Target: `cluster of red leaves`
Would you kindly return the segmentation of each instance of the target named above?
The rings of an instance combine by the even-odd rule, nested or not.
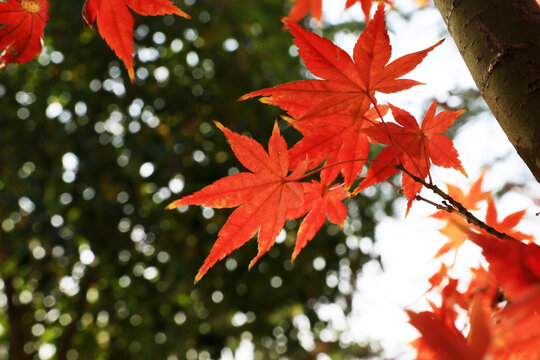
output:
[[[297,22],[302,19],[310,13],[312,17],[320,23],[322,18],[322,0],[290,0],[295,2],[289,13],[289,17],[292,21]],[[371,19],[371,11],[373,3],[380,1],[378,0],[346,0],[345,9],[346,10],[358,3],[360,4],[366,23]],[[431,0],[415,0],[421,7],[425,7]],[[380,0],[390,5],[393,6],[394,0]]]
[[[187,18],[190,16],[178,8],[169,0],[87,0],[83,9],[83,16],[86,24],[93,29],[93,23],[97,22],[98,31],[118,57],[124,62],[131,80],[134,81],[133,58],[134,49],[133,34],[134,19],[129,9],[142,15],[158,15],[173,14]],[[48,10],[49,5],[47,0],[7,0],[7,2],[0,2],[0,49],[0,68],[10,63],[24,63],[32,59],[41,51],[43,40],[44,28],[49,17]]]
[[[467,196],[456,186],[448,185],[448,192],[472,209],[477,209],[479,201],[488,200],[485,222],[496,230],[507,234],[508,238],[501,239],[471,225],[455,214],[439,211],[433,216],[446,222],[440,232],[448,237],[448,241],[435,256],[438,257],[452,249],[457,251],[467,238],[480,248],[489,266],[472,269],[472,278],[465,293],[458,291],[458,280],[451,278],[448,273],[452,266],[448,266],[443,263],[439,272],[430,279],[432,285],[431,292],[440,291],[441,305],[431,304],[431,310],[417,313],[409,312],[410,322],[422,335],[412,344],[418,350],[418,359],[428,360],[439,359],[457,360],[506,359],[528,360],[540,358],[540,246],[533,242],[533,238],[514,229],[526,212],[520,211],[509,215],[499,222],[494,202],[489,193],[481,191],[483,174],[472,186]],[[466,320],[457,321],[460,313],[466,315]],[[457,323],[467,324],[459,328]]]
[[[0,68],[10,63],[23,63],[27,62],[40,52],[42,45],[42,41],[45,25],[49,17],[48,10],[49,5],[47,0],[7,0],[7,2],[0,2],[0,24],[3,25],[0,29]]]
[[[322,14],[322,0],[296,0],[295,4],[294,4],[289,13],[289,17],[292,21],[297,22],[306,16],[309,12],[312,18],[316,19],[319,22],[321,22]],[[347,0],[345,6],[345,10],[350,8],[357,3],[359,3],[362,9],[365,18],[366,24],[371,18],[371,12],[372,6],[374,2],[378,2],[378,0]],[[385,3],[392,5],[393,0],[384,0]]]
[[[267,154],[257,142],[218,125],[228,139],[237,158],[250,171],[221,179],[199,191],[169,204],[169,209],[187,205],[202,205],[216,208],[237,207],[221,230],[211,252],[196,277],[196,282],[217,262],[252,238],[258,232],[259,251],[250,267],[273,245],[286,220],[299,218],[306,215],[299,228],[293,259],[322,226],[326,217],[333,223],[343,225],[348,212],[341,200],[355,195],[368,186],[384,181],[398,172],[397,165],[402,166],[415,176],[424,179],[428,176],[431,163],[464,171],[450,139],[440,134],[448,128],[461,112],[448,111],[435,115],[436,102],[429,108],[421,128],[411,115],[395,106],[376,104],[376,92],[392,93],[408,89],[421,83],[400,78],[416,67],[437,44],[420,51],[403,56],[389,63],[391,48],[385,22],[384,3],[380,2],[374,16],[360,36],[354,48],[352,58],[343,50],[330,41],[304,29],[289,19],[285,19],[285,24],[293,36],[301,57],[308,69],[320,79],[297,81],[245,94],[242,99],[262,96],[261,101],[280,107],[288,112],[287,122],[304,136],[289,150],[276,126],[270,140]],[[403,186],[410,205],[421,189],[421,185],[404,175]],[[370,148],[373,143],[388,145],[375,159],[369,159]],[[372,163],[364,180],[352,191],[367,161]],[[396,123],[382,120],[390,108]],[[316,174],[320,174],[320,180],[302,182]]]

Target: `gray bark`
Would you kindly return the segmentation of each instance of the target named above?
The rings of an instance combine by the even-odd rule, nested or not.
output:
[[[477,86],[496,119],[521,157],[536,179],[540,184],[540,8],[535,0],[434,0],[435,5],[440,12]]]

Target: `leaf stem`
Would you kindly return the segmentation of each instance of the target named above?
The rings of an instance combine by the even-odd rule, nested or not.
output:
[[[381,162],[385,163],[385,161],[377,160],[378,159],[364,158],[357,158],[359,159],[354,159],[346,160],[339,162],[327,165],[324,166],[307,173],[300,177],[295,179],[289,180],[291,182],[295,182],[300,181],[310,176],[320,172],[324,170],[335,166],[353,162],[361,161],[368,162],[366,161],[377,162]]]

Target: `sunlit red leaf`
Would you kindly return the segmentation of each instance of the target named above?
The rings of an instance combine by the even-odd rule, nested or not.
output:
[[[434,257],[438,257],[451,250],[458,250],[467,238],[466,231],[470,226],[462,216],[441,210],[430,216],[445,221],[445,226],[438,231],[449,239],[438,251]],[[476,181],[471,186],[468,193],[464,194],[462,190],[458,187],[450,184],[446,184],[448,191],[448,195],[458,202],[469,211],[478,210],[478,203],[487,198],[490,192],[481,190],[485,172],[485,170]]]
[[[428,110],[420,127],[414,117],[406,111],[397,107],[390,105],[393,116],[397,123],[380,123],[365,130],[368,136],[383,144],[389,145],[378,156],[370,167],[365,179],[355,191],[357,193],[374,184],[382,182],[399,171],[396,166],[400,165],[412,174],[423,180],[428,176],[431,163],[438,166],[456,169],[464,173],[457,151],[454,147],[452,141],[443,134],[463,111],[444,111],[435,116],[436,102],[433,102]],[[421,189],[422,185],[404,173],[402,179],[404,193],[408,201],[408,209]]]
[[[493,340],[490,348],[490,352],[493,359],[498,360],[514,359],[519,360],[540,359],[540,285],[537,285],[496,314],[495,321],[493,328]]]
[[[345,9],[348,9],[357,3],[360,3],[360,5],[364,14],[365,20],[367,23],[370,19],[370,15],[373,2],[375,2],[378,0],[347,0],[346,2]],[[392,5],[393,0],[384,0],[385,3]]]
[[[526,244],[516,240],[504,239],[500,239],[494,236],[478,233],[474,231],[468,231],[468,235],[469,239],[482,248],[482,253],[489,264],[489,271],[502,289],[505,297],[510,300],[516,299],[534,287],[540,284],[540,246],[534,243]]]
[[[488,199],[488,206],[486,214],[486,224],[492,227],[500,232],[504,233],[518,240],[532,240],[534,239],[532,235],[528,235],[513,229],[521,220],[525,214],[527,210],[522,210],[511,214],[507,216],[500,222],[497,220],[498,214],[493,200],[490,196]]]
[[[127,69],[131,81],[134,81],[133,58],[134,48],[133,33],[134,19],[129,9],[142,15],[151,16],[170,14],[174,14],[182,17],[189,18],[187,14],[178,8],[169,0],[86,0],[83,10],[83,18],[88,26],[93,27],[94,22],[97,22],[98,31],[118,57],[123,61]]]
[[[291,9],[289,13],[289,17],[292,21],[297,22],[305,17],[311,11],[311,16],[315,19],[320,22],[322,17],[322,0],[296,0],[295,4]]]
[[[432,359],[445,360],[452,360],[465,359],[469,360],[467,344],[466,339],[460,331],[453,326],[451,327],[442,321],[432,312],[427,311],[418,313],[407,311],[410,319],[410,323],[421,333],[423,346],[429,347],[429,355],[434,354],[437,356]]]
[[[10,63],[24,63],[29,61],[35,57],[41,50],[45,25],[49,17],[48,11],[49,3],[45,0],[7,0],[7,2],[0,2],[0,44],[0,68]]]
[[[307,213],[299,228],[297,235],[296,243],[292,257],[293,261],[308,242],[312,240],[315,235],[322,226],[326,218],[331,222],[342,227],[347,216],[347,208],[342,202],[348,195],[341,186],[330,188],[314,180],[313,182],[304,184],[305,197],[304,198],[304,204],[301,209],[296,210],[297,215],[292,215],[293,218],[299,217],[298,213],[303,214]]]
[[[258,232],[258,254],[250,264],[250,268],[265,253],[270,249],[283,226],[291,209],[302,206],[304,190],[302,184],[296,181],[306,172],[306,162],[301,164],[289,175],[289,154],[285,140],[281,135],[276,124],[268,145],[268,153],[255,140],[233,132],[217,122],[216,124],[226,135],[237,158],[250,172],[244,172],[223,178],[195,193],[184,197],[170,204],[167,208],[171,209],[187,205],[202,205],[217,208],[225,208],[238,207],[229,217],[227,221],[218,234],[218,238],[195,279],[196,283],[217,262],[247,242]]]
[[[283,108],[297,119],[308,117],[332,115],[346,109],[353,119],[366,112],[375,100],[373,96],[376,92],[391,93],[407,89],[420,83],[416,81],[399,78],[413,70],[438,43],[424,50],[403,56],[390,63],[391,48],[384,18],[384,3],[380,3],[373,19],[359,37],[354,49],[354,62],[348,54],[329,40],[303,29],[288,18],[284,22],[293,36],[300,55],[308,69],[321,80],[309,80],[297,81],[249,93],[243,96],[242,100],[258,96],[265,96],[264,101]],[[298,108],[304,108],[309,105],[303,114],[299,114]]]
[[[312,118],[300,121],[290,120],[291,125],[295,127],[304,136],[291,150],[293,166],[307,157],[309,168],[317,167],[326,159],[326,167],[321,174],[321,180],[328,185],[341,173],[345,181],[346,190],[350,187],[360,174],[369,155],[370,143],[363,129],[380,116],[374,107],[364,114],[354,119],[344,112],[337,113],[331,116]],[[379,106],[383,116],[388,110],[388,106]]]

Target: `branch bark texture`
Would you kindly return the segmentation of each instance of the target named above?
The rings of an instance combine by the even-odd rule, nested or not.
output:
[[[433,0],[440,12],[483,97],[508,138],[540,184],[540,8],[535,0]]]

